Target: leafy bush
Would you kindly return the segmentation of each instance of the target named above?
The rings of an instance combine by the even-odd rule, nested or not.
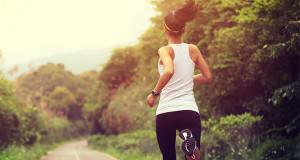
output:
[[[229,146],[232,155],[231,158],[240,159],[248,159],[248,155],[252,150],[252,149],[257,142],[257,124],[261,121],[262,117],[260,116],[255,117],[248,113],[240,115],[233,116],[235,115],[230,115],[220,118],[220,120],[214,120],[210,119],[206,121],[202,121],[203,132],[202,144],[205,154],[206,160],[213,155],[220,157],[220,153],[211,148],[218,148],[222,150],[226,150],[225,147],[226,145]],[[225,146],[223,143],[223,147],[219,147],[221,142],[226,144]],[[213,153],[207,153],[210,149]]]
[[[8,145],[12,143],[20,143],[33,144],[37,139],[38,135],[44,128],[45,124],[45,120],[40,111],[36,107],[30,106],[25,106],[24,108],[14,94],[14,90],[12,84],[8,81],[1,77],[0,78],[0,121],[1,119],[0,128],[1,128],[0,133],[0,148]]]
[[[0,131],[0,146],[5,146],[11,143],[17,136],[19,124],[19,120],[20,114],[18,110],[20,109],[20,106],[15,96],[13,96],[13,91],[11,88],[12,85],[6,80],[1,76],[0,77],[0,122],[1,120],[0,126],[1,130]]]
[[[253,160],[275,160],[273,159],[280,160],[296,160],[300,158],[300,153],[299,155],[300,147],[300,134],[298,134],[298,137],[291,139],[282,139],[274,138],[265,140],[263,143],[259,144],[257,148],[252,152],[252,156],[251,156]]]
[[[125,152],[129,153],[137,149],[139,149],[142,153],[159,152],[156,137],[155,131],[145,130],[139,130],[134,132],[121,134],[117,136],[112,136],[96,135],[92,136],[89,140],[89,145],[101,147],[99,148],[105,148],[109,146],[113,147],[119,150],[125,151]]]
[[[89,138],[88,143],[91,147],[108,153],[118,158],[123,160],[128,159],[148,159],[144,157],[149,157],[151,160],[156,159],[162,159],[159,157],[160,153],[157,142],[156,137],[155,131],[149,130],[139,130],[134,132],[121,134],[117,136],[94,135]]]
[[[87,135],[88,134],[88,130],[86,126],[83,121],[79,121],[71,122],[69,121],[65,118],[52,117],[48,117],[47,122],[46,129],[41,133],[41,137],[40,142],[43,143],[51,143],[58,142],[69,139],[75,138],[83,135]]]
[[[47,116],[42,110],[34,106],[26,105],[21,104],[17,97],[15,95],[14,89],[12,84],[1,76],[0,77],[0,130],[0,149],[5,148],[11,144],[33,144],[37,141],[46,142],[50,143],[72,138],[77,137],[83,134],[87,134],[88,131],[85,126],[87,126],[81,121],[76,121],[72,123],[65,118],[60,118]]]
[[[133,83],[135,84],[126,88],[121,86],[118,91],[114,96],[111,101],[108,105],[102,117],[102,125],[107,129],[105,134],[119,134],[136,130],[141,129],[154,129],[155,111],[157,110],[154,108],[149,108],[147,103],[144,99],[149,93],[153,85],[147,81],[141,79],[140,81]]]

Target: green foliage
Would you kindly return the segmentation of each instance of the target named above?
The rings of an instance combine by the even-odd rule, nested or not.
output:
[[[29,145],[33,144],[37,142],[45,142],[49,143],[61,141],[67,139],[73,138],[87,133],[86,125],[83,122],[79,121],[72,123],[65,119],[58,118],[54,117],[52,118],[45,114],[41,108],[28,105],[23,105],[18,99],[15,94],[13,85],[8,81],[1,76],[0,79],[0,117],[1,121],[0,126],[1,127],[0,134],[0,150],[1,150],[12,144],[21,145]],[[53,96],[53,99],[61,97]],[[66,96],[62,94],[61,96]]]
[[[86,124],[82,121],[79,121],[71,122],[65,118],[52,117],[48,117],[47,120],[47,124],[49,124],[45,126],[46,128],[41,134],[40,142],[44,144],[50,144],[56,142],[61,142],[61,141],[70,139],[78,137],[84,135],[88,134],[88,128],[86,128]]]
[[[12,84],[6,80],[2,77],[0,77],[0,99],[1,97],[0,106],[0,117],[1,121],[0,126],[1,127],[0,134],[0,149],[12,143],[21,143],[32,144],[36,141],[39,134],[41,132],[44,130],[45,120],[38,109],[32,106],[25,106],[23,107],[14,94]]]
[[[58,86],[54,89],[54,91],[50,93],[49,98],[48,97],[49,103],[48,101],[51,110],[53,110],[56,112],[61,112],[65,115],[69,110],[70,107],[74,105],[75,105],[76,101],[74,96],[66,87]]]
[[[59,145],[57,144],[48,145],[34,144],[36,145],[28,146],[19,146],[13,145],[9,147],[4,150],[0,151],[0,159],[3,160],[37,160],[47,153],[47,151],[51,150],[57,147]]]
[[[6,145],[12,142],[15,137],[17,137],[17,135],[15,134],[11,134],[18,130],[19,126],[19,120],[20,114],[17,110],[21,109],[16,97],[13,95],[13,91],[11,87],[13,85],[3,78],[3,76],[0,76],[0,117],[1,121],[0,126],[1,130],[0,131],[0,146]]]
[[[297,61],[299,57],[288,55],[279,61],[270,60],[270,52],[262,47],[266,44],[276,43],[289,39],[281,29],[290,21],[278,13],[283,12],[292,19],[292,15],[296,12],[297,5],[291,1],[287,2],[275,1],[239,1],[235,2],[219,1],[201,1],[201,10],[198,16],[190,26],[195,27],[190,30],[191,34],[187,33],[184,37],[194,37],[196,30],[201,31],[198,40],[195,39],[190,42],[197,43],[203,54],[209,54],[207,60],[212,67],[213,81],[211,85],[202,86],[196,87],[201,93],[197,99],[201,99],[202,106],[210,106],[206,111],[205,115],[209,117],[215,114],[219,114],[242,113],[246,111],[257,114],[269,110],[270,106],[266,103],[269,95],[273,93],[274,88],[287,84],[297,76]],[[284,81],[273,81],[279,77],[283,77],[284,73],[286,75]]]
[[[105,116],[105,111],[112,97],[117,91],[120,88],[129,86],[131,82],[135,79],[135,72],[134,68],[135,68],[137,64],[137,60],[135,54],[135,47],[126,47],[124,48],[118,48],[114,50],[112,55],[109,60],[104,66],[99,76],[97,83],[95,83],[91,91],[88,96],[87,102],[82,109],[83,116],[87,122],[91,122],[92,130],[93,133],[105,133],[103,122],[102,116]]]
[[[300,148],[300,135],[298,134],[299,135],[295,138],[291,139],[278,139],[274,138],[265,140],[263,143],[259,144],[257,148],[252,153],[252,159],[255,160],[274,160],[272,159],[281,160],[296,160],[300,158],[299,152]]]
[[[82,89],[78,88],[80,89],[77,89],[75,96],[75,101],[76,101],[74,105],[74,103],[69,105],[68,110],[69,108],[67,116],[68,119],[73,121],[76,120],[83,120],[82,110],[84,105],[88,100],[88,97],[87,92]]]
[[[202,140],[201,145],[204,150],[206,159],[211,158],[214,154],[219,157],[220,153],[224,148],[219,146],[217,143],[221,141],[225,143],[230,147],[232,155],[237,159],[248,159],[248,153],[250,153],[253,146],[257,143],[257,138],[258,124],[261,120],[263,118],[259,116],[255,117],[248,113],[243,114],[235,116],[231,115],[225,117],[221,117],[220,120],[214,120],[210,119],[206,121],[202,121],[203,134],[201,135],[203,136]],[[220,151],[216,151],[218,147]],[[207,153],[211,150],[212,153]]]
[[[105,131],[102,126],[102,117],[101,119],[104,110],[106,109],[110,100],[111,99],[110,94],[108,87],[104,82],[98,81],[93,87],[88,96],[88,100],[87,102],[82,109],[82,114],[84,118],[87,123],[91,123],[89,125],[92,132],[93,133],[105,133]]]
[[[134,69],[137,65],[137,61],[134,55],[135,48],[133,47],[127,47],[125,48],[118,48],[114,50],[113,54],[110,58],[110,59],[104,66],[102,71],[101,71],[99,79],[106,83],[109,87],[111,90],[116,89],[120,86],[128,86],[130,83],[134,78],[135,74]]]
[[[94,74],[98,72],[89,72],[79,76],[75,76],[71,73],[64,70],[64,66],[61,64],[56,65],[49,63],[48,65],[42,66],[36,71],[21,76],[16,82],[17,88],[3,76],[0,71],[0,129],[0,159],[14,160],[17,159],[38,159],[49,150],[55,148],[50,144],[88,134],[88,129],[83,121],[80,121],[81,117],[81,109],[87,100],[87,94],[88,88],[96,79]],[[45,108],[44,102],[45,98],[52,105],[49,107],[56,111],[67,112],[70,119],[74,120],[72,123],[65,118],[51,117]],[[63,86],[56,86],[58,84],[63,84]],[[56,90],[51,90],[54,86]],[[82,81],[87,79],[87,82]]]
[[[87,85],[87,87],[85,88],[89,89],[93,88],[92,87],[95,83],[99,75],[99,74],[100,73],[95,70],[90,70],[92,71],[88,71],[81,74],[77,76],[79,77],[79,78],[84,81]]]
[[[68,88],[72,93],[76,92],[77,88],[82,88],[86,87],[86,85],[82,80],[78,78],[70,72],[65,70],[65,68],[63,64],[57,64],[49,63],[40,67],[35,71],[34,72],[30,72],[19,77],[16,81],[17,86],[21,89],[26,88],[33,90],[40,91],[43,95],[47,95],[51,93],[56,87],[57,86],[64,86]]]
[[[157,159],[161,159],[160,153],[157,142],[155,132],[151,130],[137,130],[137,131],[130,133],[121,134],[117,136],[113,136],[95,135],[91,136],[88,141],[89,146],[95,149],[106,152],[110,154],[115,156],[116,158],[124,160],[128,159],[138,159],[142,160],[147,159],[152,160]]]
[[[87,101],[88,93],[91,89],[97,79],[99,73],[94,70],[83,73],[77,76],[66,70],[63,64],[57,64],[49,63],[39,67],[39,68],[21,76],[17,79],[15,83],[18,88],[17,93],[18,97],[22,100],[23,103],[39,107],[48,112],[52,115],[59,116],[66,116],[70,120],[83,120],[82,109],[84,105]]]
[[[132,85],[127,88],[123,87],[119,89],[112,99],[107,108],[104,112],[102,116],[103,120],[102,121],[102,125],[106,128],[106,133],[111,134],[118,134],[136,130],[141,128],[146,129],[154,129],[154,120],[153,115],[155,115],[155,109],[149,109],[147,106],[147,102],[142,100],[145,96],[149,95],[149,91],[154,86],[146,81],[149,81],[145,79],[144,80],[140,79],[142,80],[137,81]],[[137,86],[141,86],[138,89]]]
[[[117,157],[115,158],[124,159],[143,159],[143,157],[151,157],[155,159],[155,157],[159,157],[159,150],[156,138],[156,135],[154,131],[146,130],[137,130],[137,131],[130,133],[121,134],[117,136],[111,136],[97,135],[91,136],[89,140],[88,141],[89,145],[93,148],[108,152],[112,148],[116,149],[119,153],[118,155],[112,154]]]
[[[274,93],[273,97],[269,99],[269,102],[272,102],[274,106],[277,106],[283,103],[285,99],[289,100],[290,101],[294,100],[299,101],[300,99],[300,79],[297,80],[297,81],[285,86],[274,91]]]

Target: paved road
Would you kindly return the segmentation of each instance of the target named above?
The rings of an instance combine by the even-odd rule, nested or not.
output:
[[[74,142],[66,144],[65,144],[59,147],[52,151],[49,151],[47,155],[40,159],[43,160],[117,160],[115,158],[105,154],[91,149],[87,147],[87,142],[86,140],[83,140]]]

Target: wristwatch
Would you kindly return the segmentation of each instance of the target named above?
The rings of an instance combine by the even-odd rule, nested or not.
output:
[[[159,96],[160,93],[156,93],[153,89],[151,93],[153,96]]]

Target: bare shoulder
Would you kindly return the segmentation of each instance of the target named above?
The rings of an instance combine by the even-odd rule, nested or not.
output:
[[[174,60],[175,55],[174,52],[173,48],[169,45],[165,46],[164,46],[160,48],[159,48],[158,52],[159,56],[169,56]]]
[[[189,46],[189,54],[193,62],[196,64],[198,63],[198,58],[202,56],[201,55],[200,51],[197,46],[196,46],[192,44],[187,45]]]
[[[189,48],[189,50],[192,54],[196,54],[200,53],[200,51],[196,45],[192,44],[188,44]]]
[[[165,53],[171,53],[172,51],[172,47],[168,45],[167,46],[163,46],[158,49],[158,53],[160,54],[164,52]]]

